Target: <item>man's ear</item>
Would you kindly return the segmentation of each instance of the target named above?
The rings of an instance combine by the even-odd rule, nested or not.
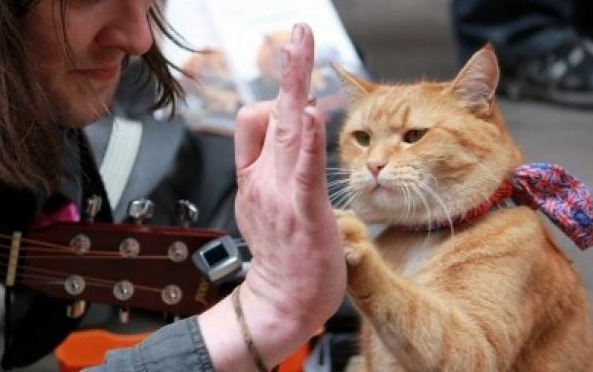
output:
[[[492,111],[492,107],[499,80],[499,67],[494,49],[490,43],[488,43],[474,54],[460,71],[454,80],[450,83],[449,90],[461,105],[466,108],[479,117],[484,117],[490,115]]]
[[[342,86],[350,103],[351,104],[359,100],[363,96],[373,91],[376,87],[374,83],[365,80],[354,75],[347,71],[341,66],[337,64],[332,62],[331,67],[333,68],[342,84]]]

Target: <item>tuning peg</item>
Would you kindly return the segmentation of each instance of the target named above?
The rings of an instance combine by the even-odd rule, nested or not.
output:
[[[124,308],[120,308],[119,311],[119,320],[121,324],[128,324],[130,319],[130,309],[126,307]]]
[[[199,210],[194,204],[187,200],[179,200],[177,203],[176,214],[178,221],[179,226],[187,228],[193,223],[197,221],[199,214]]]
[[[102,204],[102,200],[101,196],[97,195],[92,195],[91,197],[87,198],[86,202],[85,217],[88,222],[94,222],[94,220],[96,216],[99,212],[101,208]]]
[[[73,319],[77,319],[84,315],[86,308],[86,301],[82,300],[77,300],[72,303],[73,304],[68,305],[67,310],[67,317]]]
[[[128,212],[129,217],[133,219],[137,224],[142,224],[143,220],[147,219],[152,217],[154,212],[154,204],[151,200],[147,199],[137,199],[132,201],[131,201],[129,205]]]

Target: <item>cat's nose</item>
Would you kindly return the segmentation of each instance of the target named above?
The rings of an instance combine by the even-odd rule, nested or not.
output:
[[[381,163],[373,162],[374,163],[369,163],[368,162],[367,167],[372,175],[373,175],[373,177],[377,178],[380,171],[384,168],[385,164]]]

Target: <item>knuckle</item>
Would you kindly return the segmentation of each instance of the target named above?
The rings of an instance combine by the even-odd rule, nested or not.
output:
[[[237,113],[236,117],[237,123],[243,123],[250,122],[253,118],[256,115],[257,111],[254,107],[250,106],[242,106]]]
[[[295,179],[295,182],[301,190],[310,190],[315,188],[319,185],[320,177],[309,173],[310,172],[297,171],[294,175]]]
[[[278,144],[285,147],[291,148],[297,145],[299,138],[296,131],[289,125],[283,123],[279,123],[276,127],[274,133],[275,139]]]

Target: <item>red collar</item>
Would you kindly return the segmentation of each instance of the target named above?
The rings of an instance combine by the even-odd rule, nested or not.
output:
[[[448,221],[438,221],[423,225],[409,226],[399,226],[402,230],[411,231],[431,231],[471,221],[487,212],[509,197],[518,205],[525,205],[540,211],[565,233],[583,250],[593,246],[593,198],[585,184],[558,165],[547,163],[529,163],[517,167],[487,201]]]
[[[513,185],[510,180],[505,180],[501,185],[488,200],[462,214],[452,218],[451,221],[448,220],[442,221],[434,221],[428,224],[406,225],[396,225],[397,228],[406,231],[433,231],[445,228],[450,227],[450,221],[455,226],[468,222],[477,218],[488,212],[494,207],[504,200],[510,198],[513,192]]]

